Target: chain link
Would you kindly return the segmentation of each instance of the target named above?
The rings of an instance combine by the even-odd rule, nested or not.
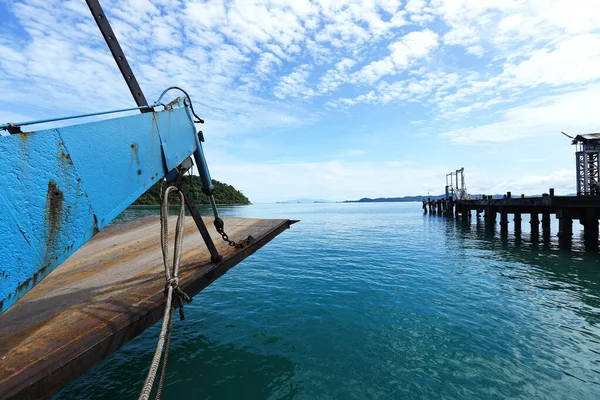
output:
[[[221,236],[223,240],[229,244],[229,246],[239,249],[243,248],[251,242],[254,238],[250,235],[246,238],[236,243],[235,241],[229,239],[228,235],[224,231],[224,221],[220,218],[215,218],[214,225],[217,231]]]
[[[239,249],[243,248],[249,244],[254,238],[250,235],[245,239],[241,240],[237,243],[229,238],[229,236],[225,233],[224,228],[224,222],[220,217],[216,217],[214,221],[214,225],[217,231],[225,242],[226,242],[232,247]],[[188,176],[190,177],[190,187],[193,182],[191,178],[192,174],[191,175],[191,168],[188,172]]]

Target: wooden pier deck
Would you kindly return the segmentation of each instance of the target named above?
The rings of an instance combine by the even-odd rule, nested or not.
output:
[[[165,304],[164,289],[165,282],[160,245],[160,224],[158,216],[149,216],[125,223],[112,225],[104,229],[0,317],[0,399],[35,399],[48,397],[162,318]],[[193,296],[290,226],[295,221],[258,219],[224,218],[226,231],[232,240],[240,240],[252,234],[254,240],[243,249],[236,249],[223,242],[208,217],[205,222],[223,260],[217,264],[210,264],[210,255],[191,217],[186,217],[185,232],[180,273],[180,286],[184,292]],[[174,216],[169,222],[174,233],[175,220]]]

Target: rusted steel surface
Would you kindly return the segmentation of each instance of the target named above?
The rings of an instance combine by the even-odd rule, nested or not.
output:
[[[156,215],[121,224],[111,225],[98,234],[0,317],[0,399],[46,398],[163,317],[165,299],[163,293],[165,281],[160,246],[160,223]],[[187,217],[180,272],[180,287],[190,295],[194,295],[290,226],[295,221],[233,218],[225,218],[227,233],[234,238],[244,238],[251,234],[255,239],[244,249],[232,248],[222,241],[212,226],[212,218],[204,220],[223,260],[217,264],[210,264],[210,256],[191,217]],[[169,220],[174,232],[175,219]]]
[[[168,110],[122,117],[0,137],[0,174],[3,178],[3,189],[0,193],[0,241],[3,247],[0,253],[0,315],[5,311],[100,230],[101,230],[156,182],[175,168],[196,151],[198,139],[188,108],[181,103],[178,107],[172,107]]]

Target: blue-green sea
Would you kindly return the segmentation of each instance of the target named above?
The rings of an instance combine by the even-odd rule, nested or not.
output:
[[[186,321],[175,320],[164,399],[600,399],[600,258],[598,251],[584,252],[580,230],[575,229],[573,252],[557,249],[555,220],[552,235],[532,242],[526,230],[520,238],[489,231],[475,217],[468,223],[423,214],[419,203],[279,204],[221,208],[222,215],[297,219],[302,220],[196,296],[186,309]],[[139,393],[157,342],[159,323],[77,379],[57,395],[57,399],[136,399]],[[128,219],[157,209],[129,209],[121,218]]]

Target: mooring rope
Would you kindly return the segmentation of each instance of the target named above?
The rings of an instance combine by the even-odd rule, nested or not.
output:
[[[184,219],[185,215],[184,202],[184,197],[181,191],[175,186],[169,186],[165,191],[160,211],[161,223],[161,245],[163,256],[166,283],[165,290],[166,302],[162,325],[153,359],[146,379],[142,390],[139,397],[140,400],[148,400],[151,393],[162,355],[163,365],[155,399],[159,399],[162,392],[166,370],[173,320],[172,302],[174,297],[179,307],[180,319],[184,320],[183,307],[184,302],[191,302],[191,298],[180,289],[178,285],[179,281],[178,276],[181,253],[183,243]],[[171,191],[177,191],[180,198],[180,208],[177,220],[175,238],[173,261],[172,270],[169,266],[168,237],[168,198]],[[165,337],[167,343],[165,348]],[[165,350],[163,356],[163,347]]]

